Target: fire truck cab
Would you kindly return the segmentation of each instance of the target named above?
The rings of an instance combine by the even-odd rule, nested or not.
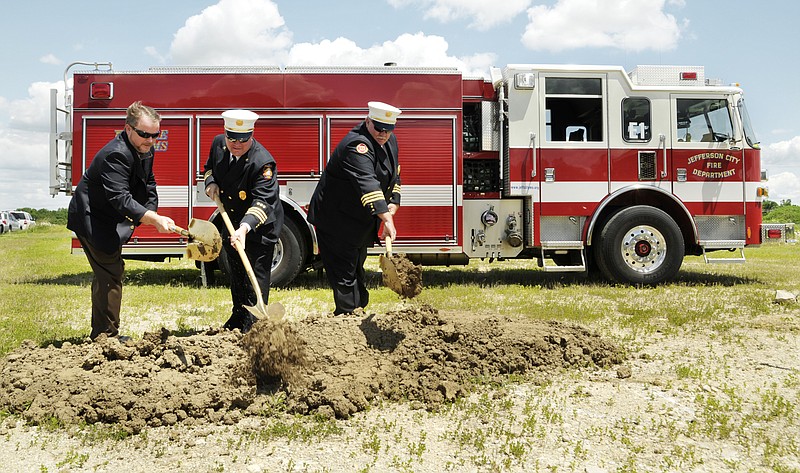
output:
[[[703,67],[643,66],[627,74],[621,67],[518,64],[492,70],[489,78],[464,78],[457,70],[448,68],[364,67],[165,67],[139,71],[114,71],[109,63],[73,63],[64,71],[81,64],[94,69],[75,72],[61,107],[55,89],[51,93],[51,194],[71,193],[95,153],[123,127],[126,107],[137,99],[157,109],[163,117],[154,165],[161,212],[185,227],[191,218],[214,219],[216,206],[205,196],[201,174],[213,136],[222,132],[221,111],[233,108],[251,109],[260,115],[254,136],[276,157],[286,220],[272,265],[275,285],[288,285],[300,271],[320,267],[314,229],[306,220],[307,205],[327,159],[339,140],[366,116],[368,100],[384,101],[403,109],[395,132],[399,143],[402,185],[402,206],[395,218],[399,236],[393,247],[419,263],[430,265],[466,264],[472,258],[490,259],[535,258],[545,271],[599,272],[613,281],[636,284],[656,284],[675,277],[686,254],[703,255],[707,262],[744,262],[744,246],[760,244],[761,201],[767,190],[761,185],[760,150],[745,108],[742,89],[705,78]],[[163,235],[141,226],[123,249],[124,257],[157,260],[182,256],[187,242],[178,235]],[[725,257],[712,258],[710,252],[726,250]],[[82,251],[74,239],[72,252]]]

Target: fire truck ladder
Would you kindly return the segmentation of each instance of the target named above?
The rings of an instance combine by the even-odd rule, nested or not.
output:
[[[541,246],[541,251],[539,264],[543,271],[550,272],[582,272],[586,271],[586,262],[583,241],[542,241]],[[580,265],[547,265],[547,259],[552,259],[554,254],[567,257],[577,251],[580,256]]]
[[[698,244],[702,247],[702,252],[705,263],[746,263],[744,252],[745,240],[700,240]],[[721,250],[726,249],[732,251],[738,250],[740,256],[735,258],[709,258],[706,252],[707,248],[709,250]]]

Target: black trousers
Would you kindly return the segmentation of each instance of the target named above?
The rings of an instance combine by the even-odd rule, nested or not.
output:
[[[121,256],[121,249],[109,254],[101,251],[92,246],[87,239],[77,236],[83,248],[93,272],[91,292],[92,307],[91,324],[92,329],[90,336],[93,340],[103,332],[111,337],[117,336],[119,332],[122,291],[122,282],[124,274],[124,261]]]
[[[328,281],[333,291],[335,306],[334,315],[351,313],[358,308],[365,308],[369,301],[369,294],[366,286],[364,264],[366,260],[368,245],[362,243],[365,239],[353,242],[330,233],[318,230],[318,241],[321,257]]]
[[[231,329],[238,328],[245,333],[257,319],[244,306],[256,306],[257,298],[255,291],[239,254],[226,237],[224,248],[231,269],[230,280],[231,284],[232,314],[225,327]],[[264,303],[268,304],[271,279],[271,269],[274,253],[275,243],[263,244],[247,240],[245,247],[245,252],[259,286]]]

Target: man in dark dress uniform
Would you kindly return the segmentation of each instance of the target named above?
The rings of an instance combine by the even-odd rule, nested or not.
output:
[[[378,225],[383,222],[382,239],[389,235],[394,241],[396,234],[393,217],[400,205],[400,171],[397,142],[393,133],[400,110],[383,102],[369,102],[369,113],[365,120],[349,132],[339,143],[332,154],[311,199],[308,220],[316,226],[322,262],[334,294],[335,307],[334,314],[362,314],[369,301],[369,294],[366,287],[364,266],[368,249],[377,241]]]
[[[219,216],[215,221],[225,242],[224,247],[231,271],[232,315],[223,327],[231,330],[238,329],[246,334],[257,320],[244,306],[255,306],[257,298],[239,254],[232,245],[237,240],[243,245],[261,291],[264,303],[269,299],[271,269],[275,245],[283,225],[284,216],[279,194],[276,161],[264,147],[253,138],[254,125],[259,115],[247,110],[230,110],[223,113],[225,133],[214,137],[204,171],[205,191],[212,200],[219,197],[233,224],[236,233],[231,236]]]
[[[155,226],[159,232],[168,233],[174,224],[173,219],[157,214],[158,200],[153,169],[155,140],[160,136],[160,116],[155,110],[137,101],[128,107],[124,129],[97,153],[78,184],[69,205],[67,228],[74,232],[81,244],[93,271],[91,334],[93,340],[102,333],[115,338],[119,333],[124,263],[121,254],[121,248],[130,238],[136,226],[143,224]]]

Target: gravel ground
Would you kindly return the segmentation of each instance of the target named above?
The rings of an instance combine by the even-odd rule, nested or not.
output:
[[[800,472],[800,309],[793,303],[768,316],[725,319],[726,329],[691,326],[662,332],[620,328],[608,334],[611,323],[597,322],[587,329],[585,340],[595,340],[590,332],[601,333],[614,343],[602,345],[607,352],[615,344],[624,348],[627,357],[619,363],[549,366],[549,370],[525,369],[504,378],[493,376],[450,402],[433,403],[423,395],[397,400],[378,395],[365,406],[337,419],[334,414],[347,410],[311,408],[316,404],[305,402],[313,415],[264,413],[283,411],[302,390],[307,401],[312,383],[252,397],[249,410],[263,413],[222,418],[202,416],[170,425],[145,426],[135,435],[122,435],[120,425],[90,426],[77,422],[63,429],[27,425],[20,416],[7,416],[0,427],[0,459],[4,471],[93,471],[158,472],[163,471],[304,472],[437,472],[441,471],[580,472]],[[358,377],[343,372],[362,366],[383,366],[382,377],[397,363],[383,346],[344,343],[352,357],[327,370],[321,367],[335,359],[319,356],[321,344],[312,346],[311,380],[338,373],[338,378],[322,378],[323,384],[339,379],[338,389],[347,390]],[[477,334],[486,329],[473,314],[442,313],[440,327],[453,320],[475,321],[479,325],[455,327],[464,333]],[[414,325],[403,333],[429,334],[430,324]],[[329,331],[336,340],[352,332]],[[576,346],[597,348],[594,342],[583,341]],[[424,373],[424,363],[413,368]],[[398,322],[390,324],[397,333]]]

